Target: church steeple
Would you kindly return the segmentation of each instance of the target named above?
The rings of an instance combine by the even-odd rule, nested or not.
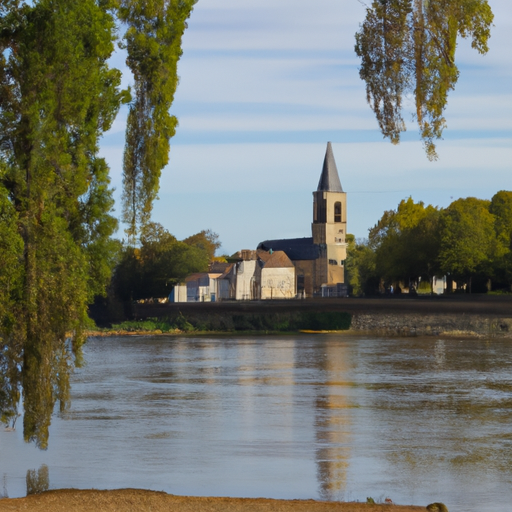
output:
[[[318,293],[322,284],[344,283],[344,263],[346,259],[346,235],[347,219],[346,194],[342,189],[332,149],[331,143],[328,142],[321,175],[317,190],[313,194],[313,220],[312,227],[313,243],[318,246],[321,256],[316,264],[315,279],[315,291]]]
[[[338,173],[332,149],[331,142],[328,142],[321,175],[318,186],[317,191],[336,192],[343,192]]]

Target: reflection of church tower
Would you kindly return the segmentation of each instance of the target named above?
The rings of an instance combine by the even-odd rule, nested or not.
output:
[[[317,264],[315,280],[316,285],[342,283],[344,282],[344,265],[346,257],[346,244],[345,240],[346,230],[346,193],[343,193],[330,141],[328,143],[322,171],[317,191],[313,193],[314,200],[312,229],[313,243],[320,245],[322,259]]]
[[[346,490],[350,453],[350,446],[351,412],[349,400],[347,396],[347,390],[353,384],[345,380],[348,374],[349,360],[346,346],[330,342],[320,348],[324,353],[322,368],[326,377],[321,388],[321,392],[317,397],[316,426],[317,454],[317,472],[321,499],[332,501],[343,499]]]

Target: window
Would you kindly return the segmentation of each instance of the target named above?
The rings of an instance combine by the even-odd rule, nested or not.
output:
[[[334,205],[334,222],[342,222],[341,203],[342,202],[336,202]]]
[[[329,259],[329,264],[332,265],[337,265],[337,260],[331,259]]]

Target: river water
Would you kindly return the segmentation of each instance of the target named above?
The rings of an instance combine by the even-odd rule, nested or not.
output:
[[[380,502],[389,496],[395,503],[422,505],[442,500],[452,512],[509,512],[512,508],[512,349],[507,340],[420,338],[397,339],[328,334],[320,335],[209,337],[123,337],[90,339],[84,349],[85,365],[72,376],[72,402],[70,410],[53,418],[48,451],[40,451],[22,441],[21,423],[15,432],[0,432],[0,494],[18,498],[39,482],[51,488],[147,488],[181,495],[230,496],[365,501],[369,496]]]

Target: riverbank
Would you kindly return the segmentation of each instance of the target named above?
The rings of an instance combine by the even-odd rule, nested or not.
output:
[[[463,336],[512,338],[512,296],[468,295],[413,297],[399,295],[376,298],[311,299],[301,300],[221,302],[213,303],[143,304],[130,304],[130,320],[106,331],[118,334],[148,334],[152,333],[179,334],[190,332],[240,333],[245,332],[281,333],[300,330],[323,331],[345,331],[359,334],[363,333],[384,336]],[[152,326],[144,331],[144,324]]]
[[[261,512],[408,512],[426,511],[425,507],[415,506],[400,506],[392,504],[378,504],[327,502],[309,500],[283,500],[239,498],[174,496],[161,492],[132,489],[124,489],[107,491],[63,489],[45,492],[15,499],[0,499],[0,512],[14,512],[30,510],[32,512],[106,512]]]

